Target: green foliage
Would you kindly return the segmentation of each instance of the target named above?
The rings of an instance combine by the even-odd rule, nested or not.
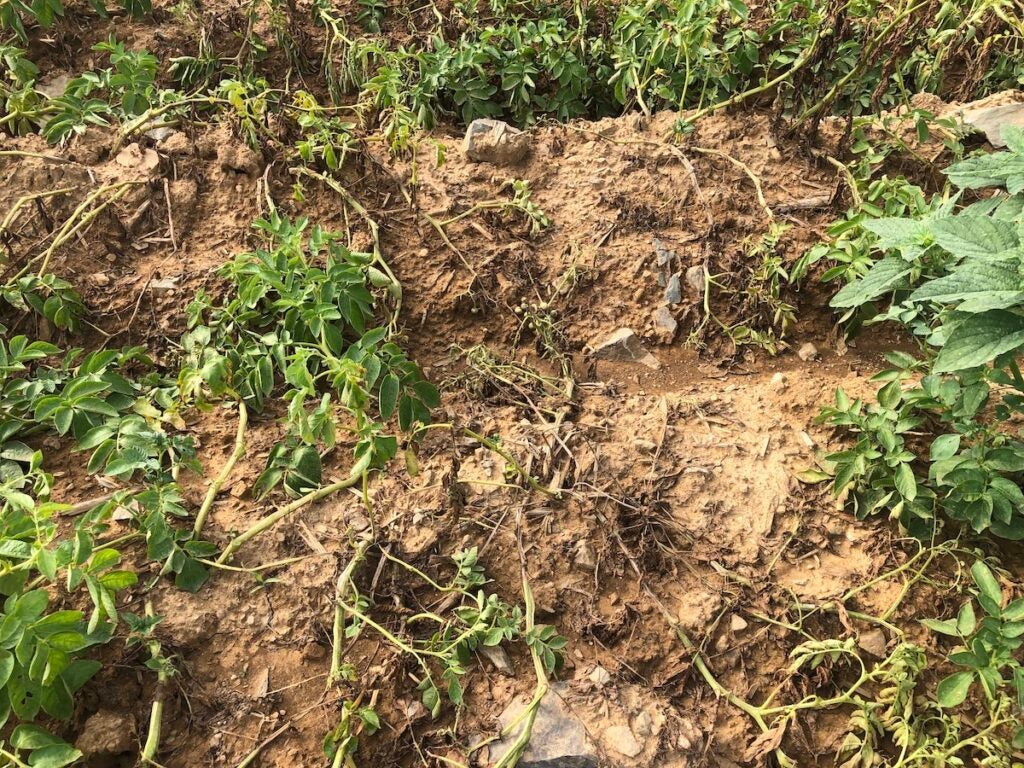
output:
[[[296,152],[303,164],[312,167],[322,167],[328,171],[335,172],[343,167],[348,154],[358,150],[358,141],[355,135],[356,124],[328,115],[312,95],[304,91],[297,91],[294,98],[294,106],[297,112],[296,121],[302,132],[302,137],[295,145]]]
[[[27,25],[37,24],[42,27],[48,28],[65,15],[65,9],[61,0],[33,0],[29,3],[22,0],[10,0],[0,6],[0,30],[8,29],[14,32],[22,42],[28,42]],[[151,0],[121,0],[121,6],[133,16],[139,17],[151,11]],[[100,16],[107,18],[106,8],[102,0],[90,0],[90,4]]]
[[[395,149],[406,149],[412,133],[453,115],[466,122],[479,117],[502,117],[524,126],[548,115],[561,120],[609,115],[633,108],[645,110],[700,108],[783,76],[777,95],[786,113],[795,117],[825,106],[852,116],[905,103],[907,93],[942,88],[947,59],[987,45],[977,25],[982,18],[1006,30],[1007,46],[994,55],[990,75],[974,84],[981,90],[1009,86],[1024,75],[1024,67],[1010,52],[1021,34],[1011,15],[1001,15],[983,1],[914,9],[898,28],[899,46],[890,39],[893,10],[878,0],[862,0],[839,9],[815,0],[783,0],[753,11],[740,0],[634,0],[622,3],[574,3],[572,10],[545,0],[492,4],[484,11],[475,3],[461,4],[453,32],[441,27],[426,29],[397,48],[380,32],[385,20],[381,3],[366,1],[355,22],[367,36],[351,39],[327,8],[316,12],[320,21],[332,30],[332,46],[324,67],[335,79],[333,93],[354,85],[366,112],[375,112],[385,137]],[[822,30],[838,30],[840,36],[823,39]],[[796,76],[785,77],[797,64],[805,68]]]
[[[880,256],[835,295],[831,305],[870,322],[896,321],[920,339],[926,356],[922,362],[903,354],[889,355],[894,367],[875,376],[884,383],[874,403],[866,406],[838,391],[835,407],[823,410],[821,419],[857,437],[855,445],[825,457],[836,493],[846,493],[859,517],[887,510],[915,535],[929,536],[941,514],[980,532],[986,530],[1010,539],[1024,539],[1024,445],[1008,430],[1010,417],[1024,405],[1024,381],[1016,360],[1024,341],[1024,253],[1021,240],[1024,206],[1014,169],[1024,152],[1024,130],[1006,128],[1009,150],[961,161],[946,170],[951,180],[977,188],[985,186],[1007,187],[967,206],[959,205],[960,195],[941,197],[918,209],[918,216],[866,219],[859,224]],[[907,386],[912,373],[924,373],[917,386]]]
[[[983,561],[977,560],[970,570],[976,589],[975,597],[964,602],[956,617],[948,620],[922,620],[923,624],[935,633],[955,638],[961,643],[947,656],[950,663],[963,669],[947,676],[938,685],[936,694],[939,705],[944,708],[955,708],[964,703],[975,683],[982,691],[992,720],[1016,711],[1016,727],[1013,739],[1015,744],[1024,738],[1024,726],[1020,726],[1024,713],[1024,667],[1015,655],[1024,642],[1024,597],[1005,604],[1003,591],[996,576]],[[974,602],[983,610],[979,621]]]
[[[85,308],[81,298],[70,282],[51,274],[37,275],[30,274],[14,279],[0,288],[0,297],[13,308],[23,312],[32,311],[49,321],[55,327],[62,330],[78,331],[85,312]]]
[[[407,433],[430,421],[430,410],[440,404],[437,389],[422,379],[418,368],[389,337],[389,328],[375,326],[375,285],[385,286],[390,294],[397,286],[377,265],[373,254],[354,251],[342,245],[341,236],[314,227],[307,233],[308,221],[289,222],[276,213],[254,225],[268,236],[268,248],[240,255],[221,270],[234,288],[229,299],[215,308],[201,298],[190,308],[192,331],[182,340],[187,356],[178,384],[183,396],[201,401],[207,396],[240,396],[256,413],[263,409],[271,397],[287,402],[288,438],[271,452],[267,468],[256,483],[257,494],[265,494],[282,482],[293,495],[317,487],[321,480],[320,452],[334,449],[338,409],[349,416],[349,427],[356,439],[355,458],[368,458],[371,467],[382,467],[397,453],[397,438],[386,433],[386,423],[396,416],[399,429]]]

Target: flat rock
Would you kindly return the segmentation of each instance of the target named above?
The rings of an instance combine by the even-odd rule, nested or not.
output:
[[[500,646],[480,646],[480,653],[493,665],[497,672],[503,675],[510,676],[514,674],[514,670],[510,659],[505,649]]]
[[[620,362],[638,362],[654,369],[660,368],[660,362],[645,347],[640,339],[631,328],[622,327],[606,336],[595,339],[589,345],[593,356],[597,359]]]
[[[515,165],[522,161],[530,151],[531,143],[530,135],[511,126],[500,120],[482,118],[472,121],[467,129],[463,145],[464,154],[473,162],[486,162],[500,166]]]
[[[630,728],[625,725],[617,725],[607,728],[604,734],[604,740],[610,749],[620,754],[630,758],[635,757],[643,751],[643,745],[636,737]]]
[[[876,658],[883,659],[888,655],[887,650],[887,637],[881,628],[875,628],[861,633],[858,638],[858,646],[863,650]]]
[[[137,144],[130,144],[121,150],[115,158],[115,162],[120,165],[127,168],[139,168],[145,171],[152,171],[158,167],[160,160],[159,155],[153,150],[148,148],[144,149]]]
[[[518,768],[599,768],[599,751],[588,737],[582,722],[571,713],[559,694],[565,685],[555,685],[551,687],[539,706],[533,725],[529,743],[517,764]],[[511,750],[525,723],[523,723],[501,740],[492,744],[490,758],[492,764],[498,762]],[[516,698],[498,717],[503,729],[511,725],[527,708],[527,702]]]
[[[962,123],[984,134],[989,143],[996,147],[1001,148],[1007,146],[1002,134],[1003,127],[1009,125],[1024,128],[1024,103],[1016,103],[991,106],[981,106],[973,107],[969,104],[962,109]]]

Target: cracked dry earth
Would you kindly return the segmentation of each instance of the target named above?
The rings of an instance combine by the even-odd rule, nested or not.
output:
[[[661,143],[675,116],[633,117],[534,130],[531,155],[517,167],[500,168],[464,158],[456,133],[433,136],[448,146],[446,164],[411,163],[381,154],[345,181],[382,223],[382,248],[406,289],[402,320],[410,350],[445,394],[439,418],[493,436],[558,497],[534,493],[509,482],[502,459],[473,441],[435,430],[420,445],[418,476],[394,469],[369,486],[376,538],[388,551],[444,582],[456,550],[476,546],[492,589],[508,602],[520,602],[520,545],[539,620],[568,637],[565,664],[546,699],[522,766],[724,766],[761,764],[754,723],[703,684],[674,628],[698,642],[720,682],[749,699],[761,699],[784,680],[791,633],[757,617],[779,615],[796,601],[820,604],[884,572],[908,556],[886,522],[856,523],[819,487],[803,486],[795,478],[831,440],[812,420],[837,385],[860,395],[882,360],[877,337],[848,348],[836,340],[819,295],[797,296],[798,320],[780,357],[737,347],[703,326],[703,296],[684,278],[675,301],[665,301],[670,281],[700,266],[711,276],[734,272],[767,225],[765,204],[790,227],[779,244],[787,262],[799,256],[834,216],[835,170],[773,140],[767,115],[708,117],[679,152]],[[345,691],[325,693],[335,581],[351,555],[350,537],[371,525],[360,494],[345,492],[312,506],[253,542],[240,559],[245,566],[299,557],[262,575],[222,571],[196,596],[161,583],[154,591],[160,638],[181,669],[167,699],[161,761],[168,767],[234,765],[262,745],[256,766],[319,766],[323,736],[335,726],[344,697],[373,701],[384,727],[360,743],[358,766],[489,764],[507,748],[496,741],[468,756],[468,747],[495,734],[534,693],[531,659],[522,645],[480,655],[464,679],[466,709],[432,720],[419,702],[412,661],[371,631],[344,650],[356,673]],[[254,242],[249,223],[272,197],[283,210],[344,231],[350,213],[330,190],[310,186],[301,205],[288,197],[292,179],[218,128],[194,137],[179,133],[113,153],[113,135],[93,130],[63,151],[61,164],[35,158],[3,159],[0,208],[34,187],[139,180],[81,241],[66,248],[57,270],[81,289],[98,328],[121,344],[146,343],[161,361],[171,361],[187,303],[197,290],[219,291],[216,267]],[[89,683],[67,737],[89,745],[92,766],[133,765],[155,686],[121,656]],[[246,454],[210,516],[211,536],[222,541],[268,512],[268,503],[252,500],[251,485],[283,429],[272,414],[254,421]],[[410,632],[406,619],[443,596],[378,556],[365,561],[355,577],[377,623]],[[508,194],[505,181],[525,178],[552,226],[535,235],[517,215],[486,211],[448,227],[446,243],[429,221]],[[836,749],[842,723],[808,714],[785,737],[805,766]],[[189,418],[210,475],[231,451],[234,423],[216,412]],[[63,454],[57,484],[70,502],[104,493],[75,454]],[[525,302],[550,304],[559,363],[516,309]],[[628,327],[653,361],[591,354],[611,332]],[[900,588],[898,580],[882,580],[856,598],[863,610],[885,610]],[[202,500],[204,479],[182,479],[190,506]],[[726,293],[711,307],[723,319],[738,309]],[[78,191],[50,209],[54,219],[82,199]],[[50,153],[33,139],[6,144]],[[884,654],[886,636],[861,639]],[[353,224],[356,245],[368,237]]]

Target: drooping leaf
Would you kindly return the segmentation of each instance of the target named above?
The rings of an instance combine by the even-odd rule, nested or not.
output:
[[[911,271],[911,265],[899,257],[887,257],[874,264],[865,276],[845,286],[831,300],[830,305],[836,308],[850,308],[862,305],[898,288],[907,287],[906,279]]]

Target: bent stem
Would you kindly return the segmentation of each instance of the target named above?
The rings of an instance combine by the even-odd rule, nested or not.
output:
[[[338,578],[336,588],[335,612],[332,636],[332,654],[330,670],[327,681],[328,688],[341,679],[342,655],[342,649],[344,638],[345,611],[342,600],[347,590],[351,588],[355,592],[352,580],[356,568],[363,560],[372,543],[371,538],[367,537],[359,541],[349,562]]]
[[[197,514],[193,530],[196,540],[200,537],[203,527],[217,495],[230,475],[237,462],[245,454],[245,434],[248,418],[248,412],[243,400],[238,399],[238,426],[233,450],[221,470],[211,483],[203,502]]]
[[[371,460],[371,455],[368,451],[353,467],[348,477],[332,483],[310,492],[262,519],[238,536],[231,540],[216,561],[219,566],[228,562],[241,546],[251,539],[272,527],[278,522],[303,507],[327,497],[339,491],[356,485],[368,470]]]
[[[538,711],[544,697],[548,693],[549,685],[543,662],[535,645],[531,644],[529,648],[537,681],[533,697],[523,712],[501,731],[501,737],[506,736],[522,723],[522,728],[508,751],[492,768],[514,768],[529,744]],[[521,577],[524,605],[525,636],[530,637],[535,627],[535,602],[529,582],[521,539],[517,537],[519,548]],[[517,527],[521,528],[521,509],[517,514]]]

